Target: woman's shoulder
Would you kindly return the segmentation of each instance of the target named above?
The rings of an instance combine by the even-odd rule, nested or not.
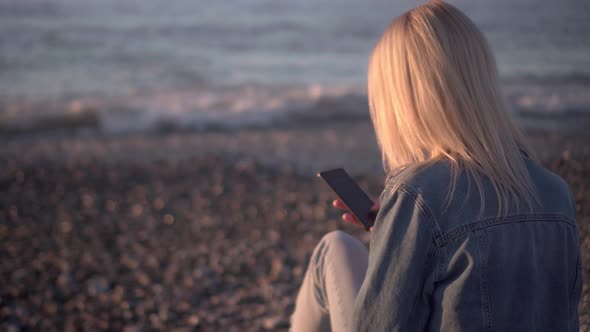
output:
[[[525,162],[540,202],[540,212],[545,213],[560,214],[565,215],[571,219],[575,219],[575,200],[569,184],[562,177],[548,169],[539,163],[531,159],[525,158]]]
[[[446,194],[453,179],[451,164],[443,160],[438,162],[416,167],[407,168],[390,177],[386,180],[385,187],[381,197],[382,203],[392,201],[398,200],[402,197],[411,201],[420,206],[426,215],[436,216],[440,206],[443,202]]]
[[[441,228],[454,225],[455,222],[471,222],[496,216],[498,209],[497,195],[494,187],[490,181],[484,177],[480,178],[479,188],[477,182],[466,171],[459,168],[454,168],[449,161],[442,160],[427,165],[407,169],[389,178],[386,183],[382,200],[396,199],[401,191],[408,195],[439,223],[443,222]],[[534,160],[525,157],[526,166],[540,203],[532,211],[524,212],[513,209],[509,214],[527,213],[536,214],[559,214],[575,220],[575,207],[570,189],[567,183],[559,176],[550,171]]]
[[[453,172],[451,164],[447,161],[442,160],[426,165],[421,165],[412,167],[408,167],[390,177],[386,180],[384,193],[389,197],[394,192],[400,190],[408,192],[413,196],[420,199],[431,198],[448,189],[453,179]]]

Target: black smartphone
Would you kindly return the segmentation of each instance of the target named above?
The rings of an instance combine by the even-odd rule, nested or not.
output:
[[[363,225],[368,232],[372,226],[373,226],[377,212],[370,210],[374,206],[374,202],[370,198],[350,176],[345,170],[341,168],[334,169],[320,172],[316,175],[324,180],[337,195],[347,207]]]

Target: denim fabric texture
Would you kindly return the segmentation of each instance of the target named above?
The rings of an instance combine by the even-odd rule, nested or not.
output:
[[[575,206],[569,186],[559,177],[529,158],[523,157],[541,203],[532,210],[510,206],[506,217],[497,217],[498,204],[495,191],[489,181],[483,180],[485,208],[481,211],[480,196],[474,182],[464,174],[459,175],[454,194],[447,205],[451,169],[448,163],[440,162],[418,172],[395,192],[384,191],[381,198],[382,204],[372,233],[367,273],[356,300],[352,322],[352,331],[579,331],[578,306],[582,284],[582,274],[579,246],[575,220]]]

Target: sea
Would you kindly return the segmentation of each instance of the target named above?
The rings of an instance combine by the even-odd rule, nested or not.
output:
[[[30,132],[72,130],[110,135],[130,133],[189,129],[224,130],[286,126],[304,126],[332,121],[367,119],[366,76],[369,53],[383,31],[394,18],[424,1],[392,0],[230,0],[218,1],[184,0],[0,0],[0,132],[26,134]],[[450,2],[466,13],[481,29],[492,46],[498,63],[505,100],[510,111],[531,126],[545,126],[568,122],[564,129],[590,114],[590,0],[455,0]]]

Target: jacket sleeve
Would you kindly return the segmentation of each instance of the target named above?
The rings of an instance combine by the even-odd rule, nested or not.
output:
[[[352,331],[418,331],[424,329],[429,312],[428,299],[433,287],[428,280],[434,265],[436,252],[432,234],[435,225],[425,205],[417,201],[417,196],[409,189],[403,187],[392,193],[383,195],[381,207],[374,226],[370,246],[368,267],[365,278],[356,300],[352,324]]]

